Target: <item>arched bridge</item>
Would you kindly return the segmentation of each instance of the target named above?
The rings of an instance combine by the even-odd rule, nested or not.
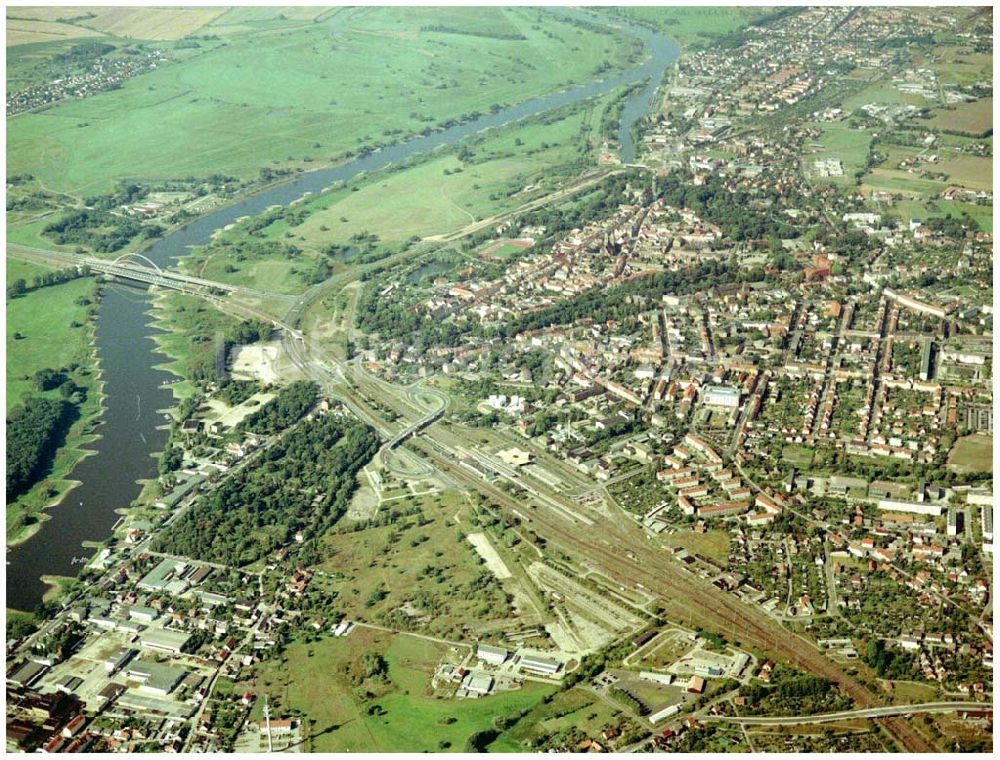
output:
[[[123,254],[113,260],[92,256],[59,251],[54,251],[8,244],[8,252],[21,258],[43,262],[51,265],[85,267],[93,271],[128,280],[186,292],[195,295],[207,296],[231,294],[291,302],[298,298],[293,295],[272,293],[223,282],[214,281],[164,269],[143,254],[135,252]]]

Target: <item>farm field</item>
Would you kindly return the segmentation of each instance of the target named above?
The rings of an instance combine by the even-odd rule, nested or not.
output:
[[[467,651],[464,647],[450,653],[447,646],[406,636],[357,627],[346,639],[329,637],[312,643],[295,642],[289,646],[280,661],[265,661],[257,668],[256,687],[268,693],[275,713],[303,712],[311,717],[310,751],[359,751],[380,752],[399,751],[403,745],[410,751],[461,751],[472,733],[493,728],[493,717],[508,716],[531,708],[554,688],[528,682],[522,690],[493,695],[482,699],[454,701],[436,698],[430,692],[430,679],[439,661],[446,656],[455,661]],[[382,654],[388,664],[389,685],[378,689],[383,692],[368,700],[360,700],[347,672],[357,668],[363,655],[370,652]],[[252,718],[260,719],[261,704],[256,704]]]
[[[920,122],[928,128],[962,132],[973,135],[983,135],[993,127],[993,98],[983,98],[970,103],[961,103],[949,109],[939,108],[932,111],[932,116],[927,122]]]
[[[7,48],[41,42],[57,42],[85,38],[105,36],[96,31],[68,24],[34,20],[25,20],[8,16],[7,20],[6,43]]]
[[[39,113],[20,114],[8,123],[8,172],[32,172],[48,189],[81,197],[108,191],[120,178],[161,178],[224,172],[250,178],[263,167],[298,167],[328,163],[361,146],[397,139],[496,104],[516,102],[588,79],[599,65],[623,68],[635,50],[634,39],[580,29],[543,10],[495,8],[481,23],[512,26],[523,39],[501,39],[456,31],[425,31],[429,18],[380,7],[341,12],[317,24],[286,19],[262,30],[227,34],[224,43],[207,41],[196,53],[127,82],[119,89],[59,105]],[[373,37],[384,39],[375,84],[369,55]],[[242,76],[241,67],[253,60],[256,76]]]
[[[142,8],[78,7],[21,7],[8,9],[8,47],[28,42],[45,41],[48,36],[79,37],[108,35],[141,40],[175,40],[194,33],[221,15],[224,9],[198,8]],[[12,41],[11,33],[12,26],[17,30]]]
[[[934,170],[947,174],[950,183],[974,190],[983,190],[992,191],[992,159],[988,158],[955,154],[951,156],[943,156],[939,162],[933,165]]]

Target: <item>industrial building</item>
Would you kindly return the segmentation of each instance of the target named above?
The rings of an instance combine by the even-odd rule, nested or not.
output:
[[[507,650],[502,648],[484,644],[480,644],[477,649],[477,657],[481,660],[492,665],[501,665],[506,661],[509,654]]]

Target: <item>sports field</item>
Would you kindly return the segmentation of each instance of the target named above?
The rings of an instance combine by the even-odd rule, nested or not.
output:
[[[46,188],[80,197],[108,191],[119,178],[204,176],[215,171],[254,177],[262,166],[315,166],[362,146],[398,139],[475,111],[485,112],[494,104],[513,103],[589,79],[599,66],[624,67],[636,41],[621,34],[602,34],[570,25],[549,12],[532,9],[479,9],[470,21],[425,9],[362,8],[339,13],[315,23],[289,18],[258,21],[236,15],[229,28],[249,27],[251,31],[233,31],[218,40],[200,41],[198,49],[171,53],[172,62],[151,73],[126,81],[122,88],[12,118],[8,125],[8,173],[32,172]],[[486,26],[517,38],[481,36]],[[436,14],[440,24],[448,19],[448,31],[430,31]],[[380,52],[377,61],[371,57],[374,42]],[[252,61],[254,76],[244,75]]]
[[[992,436],[977,434],[973,434],[959,439],[948,454],[948,463],[949,467],[959,473],[982,472],[989,472],[992,468]]]

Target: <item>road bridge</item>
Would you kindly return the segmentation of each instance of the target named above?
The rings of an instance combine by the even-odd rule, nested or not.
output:
[[[141,253],[127,253],[113,260],[89,255],[41,249],[18,245],[8,245],[8,254],[22,259],[57,266],[84,268],[118,278],[200,295],[205,291],[215,295],[239,295],[293,303],[299,296],[274,293],[207,279],[163,269]]]

